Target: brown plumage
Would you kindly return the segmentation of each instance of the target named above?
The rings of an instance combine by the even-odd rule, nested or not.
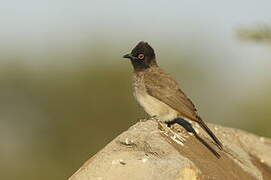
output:
[[[179,89],[177,82],[162,70],[158,66],[156,60],[154,51],[149,44],[144,42],[140,42],[132,51],[132,53],[123,56],[130,59],[134,68],[134,94],[137,100],[147,113],[152,116],[156,116],[160,120],[165,122],[174,120],[175,118],[180,117],[187,120],[191,120],[197,122],[210,136],[215,142],[220,149],[222,149],[222,144],[204,122],[198,115],[195,107],[191,100]]]

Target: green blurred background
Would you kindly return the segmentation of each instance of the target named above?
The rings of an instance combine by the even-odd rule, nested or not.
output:
[[[0,12],[0,153],[0,179],[55,180],[66,179],[78,169],[80,165],[114,138],[146,115],[139,107],[132,96],[131,81],[132,68],[130,62],[120,57],[128,52],[141,40],[147,41],[155,48],[160,66],[175,77],[182,88],[197,106],[201,115],[206,121],[249,131],[262,136],[271,137],[270,125],[271,107],[271,40],[269,23],[271,19],[270,1],[254,2],[229,0],[224,2],[208,0],[203,4],[196,0],[184,1],[126,1],[122,0],[110,1],[55,1],[14,0],[1,3]]]

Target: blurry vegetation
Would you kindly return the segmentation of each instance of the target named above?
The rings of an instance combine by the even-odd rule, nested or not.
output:
[[[1,84],[0,93],[0,146],[0,166],[1,170],[0,179],[26,179],[30,180],[61,179],[66,179],[86,160],[119,134],[140,119],[146,116],[133,99],[131,86],[132,76],[132,68],[129,62],[121,59],[122,52],[113,53],[105,48],[94,48],[85,47],[86,50],[79,53],[67,52],[56,49],[54,54],[50,51],[43,62],[51,62],[40,65],[38,63],[26,64],[22,55],[13,54],[14,59],[4,61],[0,67],[0,80]],[[247,130],[266,136],[271,136],[269,128],[270,118],[271,97],[268,91],[250,99],[246,99],[241,102],[233,98],[226,83],[221,81],[221,77],[213,75],[208,66],[204,69],[194,64],[192,58],[197,58],[195,53],[185,56],[190,61],[166,62],[161,62],[166,70],[172,73],[180,83],[185,92],[189,95],[200,111],[200,113],[206,121],[213,122]],[[172,50],[171,57],[175,56],[177,51]],[[237,112],[232,112],[226,108],[231,107]],[[11,57],[3,56],[1,58],[6,59]],[[271,88],[267,85],[266,89]]]
[[[250,127],[249,131],[253,133],[265,136],[271,136],[270,128],[271,120],[271,97],[270,93],[271,91],[271,87],[267,86],[265,90],[263,90],[263,94],[259,96],[252,97],[251,99],[247,99],[240,108],[240,113],[244,114],[243,115],[244,122],[242,124],[247,123],[246,127]]]
[[[258,42],[266,42],[271,43],[271,25],[265,24],[261,24],[257,25],[249,27],[244,27],[239,29],[238,31],[238,35],[241,40],[248,40]]]
[[[251,97],[251,99],[247,99],[246,102],[243,102],[242,106],[240,111],[243,113],[244,117],[242,118],[247,119],[247,123],[249,127],[255,127],[250,129],[253,133],[255,133],[263,135],[271,136],[269,123],[270,125],[271,121],[271,97],[270,93],[271,91],[270,80],[266,78],[266,85],[260,96]],[[244,28],[240,28],[237,32],[238,32],[238,37],[242,40],[248,40],[254,42],[262,42],[271,43],[271,25],[269,24],[260,24],[256,25]]]
[[[1,172],[0,179],[17,179],[23,177],[23,179],[65,179],[79,167],[79,165],[110,141],[121,132],[137,121],[138,114],[135,102],[134,102],[130,85],[131,78],[130,73],[130,69],[124,66],[108,65],[93,66],[88,63],[83,67],[75,69],[66,68],[59,68],[52,71],[50,67],[38,69],[32,71],[20,63],[13,63],[3,68],[0,75],[1,87],[1,128],[1,146],[3,151],[16,147],[15,152],[2,152],[0,155],[1,161],[0,168],[6,170]],[[10,173],[15,170],[17,173]],[[19,158],[14,157],[15,154]]]

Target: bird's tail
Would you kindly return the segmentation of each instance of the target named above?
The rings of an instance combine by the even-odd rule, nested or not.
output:
[[[205,123],[198,115],[198,121],[197,121],[199,124],[208,134],[215,142],[218,147],[218,148],[222,150],[223,149],[223,145],[222,144],[214,134]]]

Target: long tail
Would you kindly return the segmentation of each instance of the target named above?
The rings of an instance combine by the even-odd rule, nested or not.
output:
[[[218,147],[218,148],[222,150],[223,149],[223,145],[222,144],[214,134],[205,123],[198,115],[198,121],[197,121],[199,124],[208,134],[215,142]]]

